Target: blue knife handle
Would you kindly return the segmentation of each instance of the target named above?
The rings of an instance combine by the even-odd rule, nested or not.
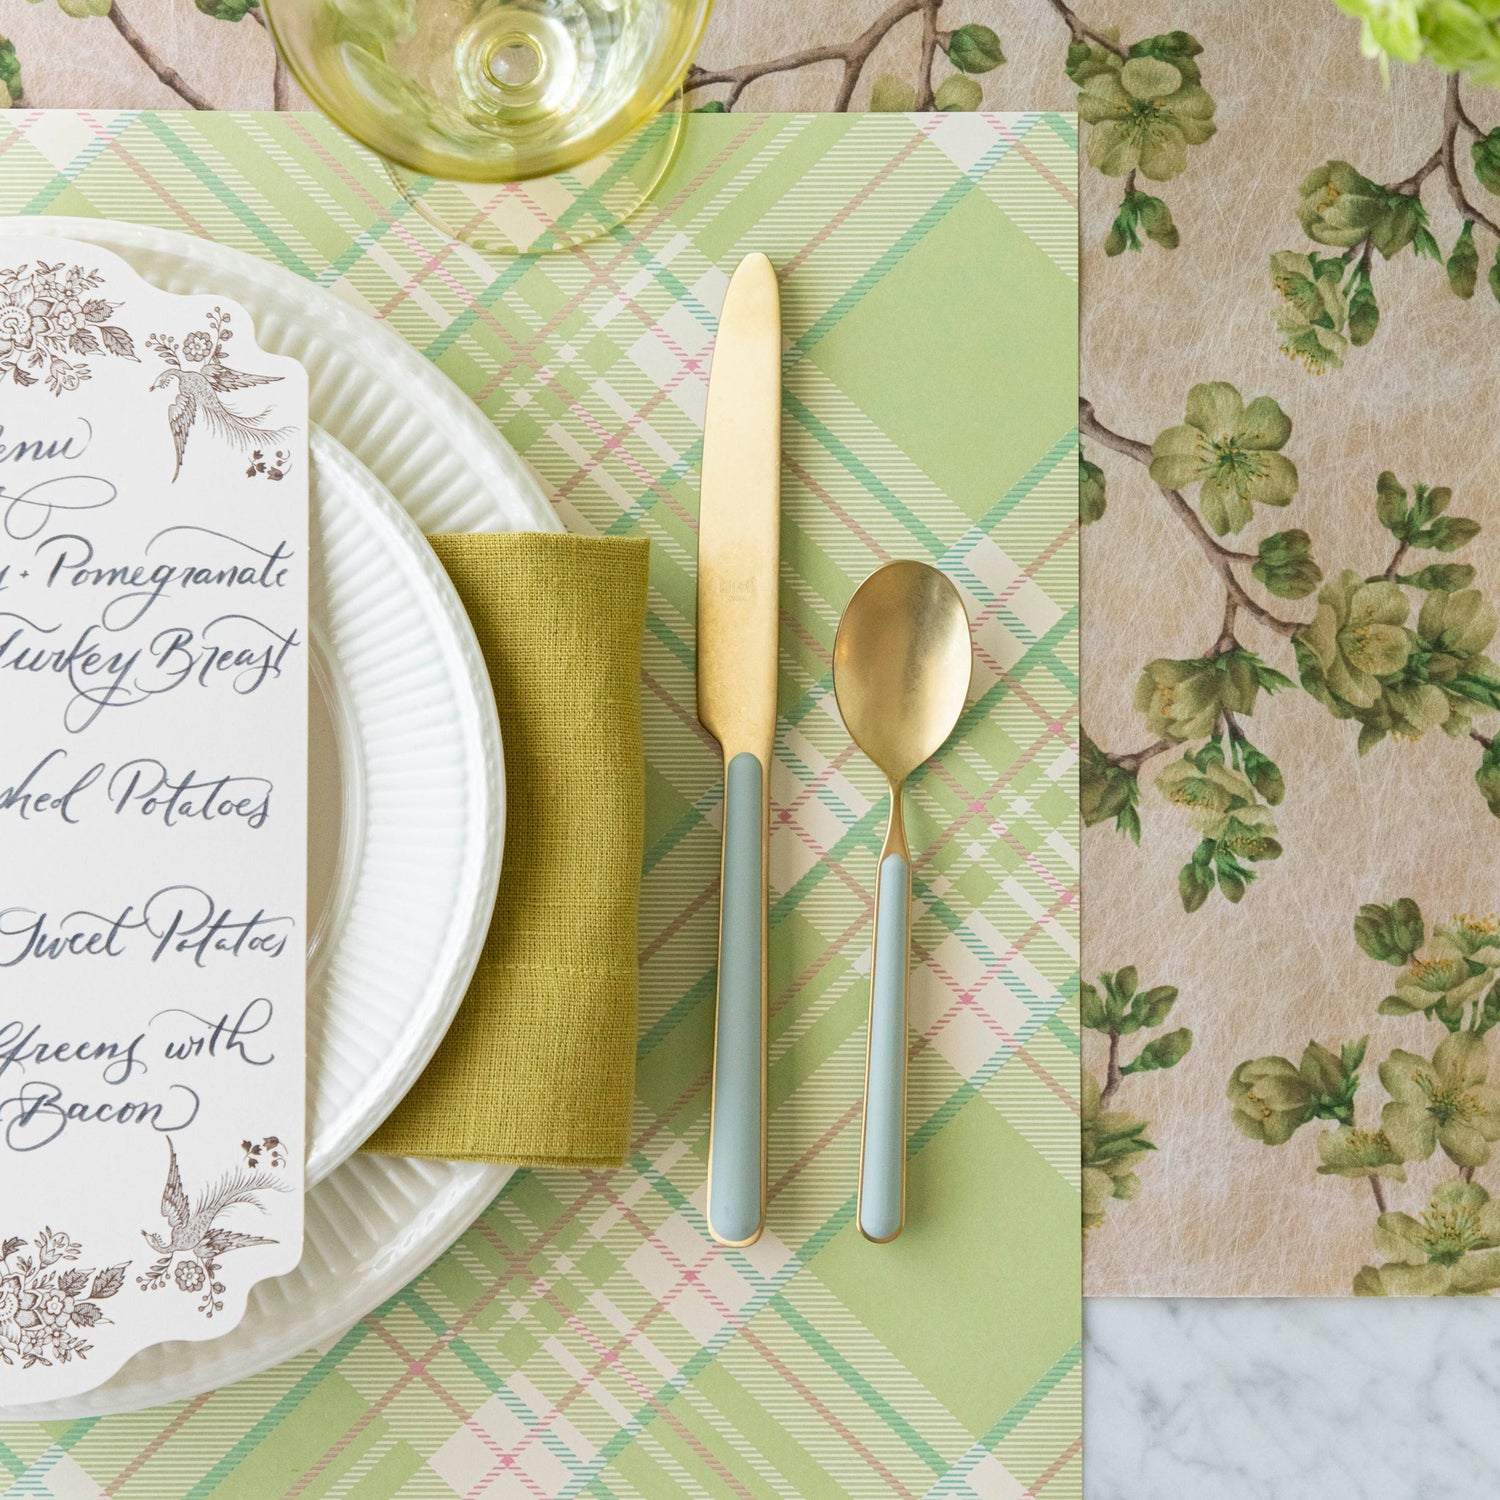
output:
[[[727,765],[721,897],[720,944],[709,1155],[707,1224],[714,1239],[728,1246],[753,1244],[763,1230],[765,1202],[766,1032],[765,938],[767,890],[765,860],[768,809],[764,767],[755,754],[739,753]]]
[[[910,880],[908,861],[899,854],[888,854],[882,861],[877,879],[876,922],[857,1222],[864,1237],[880,1244],[893,1239],[901,1232],[904,1222],[906,1121],[907,1015]]]

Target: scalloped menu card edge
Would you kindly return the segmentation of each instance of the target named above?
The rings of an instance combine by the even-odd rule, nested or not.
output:
[[[301,1258],[304,1202],[306,866],[309,524],[307,375],[296,361],[259,350],[249,315],[228,299],[162,292],[105,249],[63,239],[0,236],[0,1185],[0,1407],[44,1401],[98,1386],[140,1349],[170,1340],[212,1338],[238,1324],[255,1283],[291,1270]]]

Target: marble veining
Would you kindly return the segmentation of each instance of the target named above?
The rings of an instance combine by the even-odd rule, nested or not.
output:
[[[1222,1300],[1090,1299],[1085,1304],[1085,1494],[1088,1500],[1456,1500],[1491,1500],[1500,1495],[1500,1300]]]

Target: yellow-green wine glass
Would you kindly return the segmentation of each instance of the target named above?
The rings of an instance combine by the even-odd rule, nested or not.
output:
[[[304,92],[332,121],[384,158],[405,198],[449,235],[487,253],[521,253],[574,246],[609,232],[647,201],[670,164],[681,132],[680,87],[701,36],[712,0],[265,0],[265,13],[276,44]]]

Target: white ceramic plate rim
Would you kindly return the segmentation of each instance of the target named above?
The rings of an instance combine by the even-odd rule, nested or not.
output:
[[[411,1087],[442,1039],[470,982],[488,927],[500,874],[505,809],[503,756],[497,712],[478,642],[454,587],[412,519],[357,459],[314,423],[311,448],[319,506],[362,511],[361,523],[400,562],[408,588],[425,598],[424,624],[430,628],[422,644],[442,660],[458,711],[468,837],[455,852],[450,920],[429,971],[396,1036],[383,1035],[360,1081],[333,1121],[322,1120],[310,1109],[306,1184],[310,1189],[362,1144]],[[309,975],[309,994],[323,986],[341,998],[344,1011],[356,1013],[361,985],[381,986],[372,956],[351,954],[342,931],[328,935]],[[352,767],[346,757],[380,750],[380,728],[360,719],[360,694],[350,697],[338,702],[360,746],[340,748],[345,778]],[[357,776],[365,818],[371,815],[372,800],[387,814],[411,815],[401,799],[383,787],[378,793]],[[362,900],[394,917],[391,874],[382,863]],[[387,834],[387,854],[431,857],[431,845],[418,842],[392,851]],[[314,628],[337,630],[341,603],[337,596],[321,601],[333,613]],[[346,681],[337,651],[329,651],[337,691]],[[349,917],[348,906],[362,899],[357,885],[338,918]],[[316,1099],[316,1084],[309,1078],[309,1105]],[[372,913],[366,909],[362,926],[368,930]]]

